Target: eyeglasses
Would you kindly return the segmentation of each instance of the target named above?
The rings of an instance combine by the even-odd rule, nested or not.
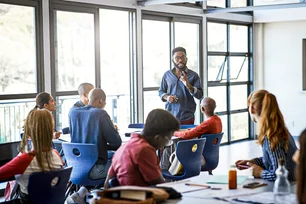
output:
[[[186,56],[184,55],[182,56],[176,56],[174,57],[175,61],[183,60],[184,62],[186,60]]]

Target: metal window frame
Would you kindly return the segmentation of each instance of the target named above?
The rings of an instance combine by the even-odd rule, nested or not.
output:
[[[51,55],[51,93],[54,97],[63,96],[78,95],[77,88],[76,86],[74,91],[56,91],[55,70],[56,65],[55,60],[55,36],[56,38],[55,30],[56,32],[55,23],[55,11],[62,11],[84,13],[89,13],[94,15],[94,41],[95,45],[94,49],[95,55],[95,87],[101,87],[101,69],[100,46],[100,9],[107,9],[112,10],[125,11],[130,12],[129,21],[130,23],[136,20],[136,10],[134,9],[106,6],[92,4],[71,2],[65,2],[57,0],[52,0],[50,3],[50,33]],[[132,24],[134,25],[129,25],[129,38],[132,42],[130,40],[130,61],[129,65],[130,73],[129,80],[130,78],[130,99],[137,97],[137,80],[137,71],[136,54],[137,50],[136,35],[136,23]],[[131,99],[130,110],[131,122],[137,120],[133,113],[137,111],[137,102],[135,106]]]
[[[215,23],[226,24],[226,37],[227,39],[226,52],[222,51],[223,52],[213,51],[207,51],[207,58],[210,56],[221,56],[228,57],[226,61],[228,67],[227,72],[227,78],[226,82],[219,82],[213,81],[207,82],[207,88],[212,87],[221,86],[226,87],[226,100],[227,104],[226,106],[226,110],[216,113],[219,115],[227,115],[227,127],[228,125],[227,132],[228,140],[227,144],[231,144],[231,143],[240,141],[241,140],[249,139],[253,138],[254,126],[251,122],[249,117],[248,122],[249,133],[248,138],[237,140],[232,141],[231,120],[231,115],[239,113],[249,112],[247,108],[235,110],[231,110],[230,99],[231,94],[230,92],[232,86],[247,85],[247,94],[248,96],[253,89],[253,57],[252,53],[253,49],[252,40],[253,36],[252,35],[252,30],[253,24],[240,23],[236,22],[232,22],[228,21],[228,22],[212,20],[207,19],[207,23]],[[233,25],[248,26],[248,52],[230,52],[230,33],[231,35],[230,26]],[[248,81],[236,82],[231,82],[230,79],[230,56],[245,56],[248,55]],[[226,3],[230,4],[230,0]]]
[[[201,57],[203,54],[203,31],[202,33],[203,27],[203,18],[192,16],[173,14],[157,12],[145,11],[143,11],[142,19],[140,20],[147,20],[160,21],[169,22],[169,28],[170,42],[169,47],[170,47],[169,51],[171,57],[172,55],[172,50],[175,46],[175,24],[176,22],[181,23],[189,23],[198,24],[199,28],[198,42],[199,42],[198,58],[199,60],[199,71],[198,75],[200,76],[202,82],[204,82],[203,78],[202,78],[204,71],[202,68],[204,63],[203,61],[203,57]],[[146,91],[158,91],[159,87],[146,87],[140,86],[142,94]],[[169,62],[169,70],[173,67],[171,58],[170,56]],[[200,112],[198,116],[202,122],[203,116]],[[143,115],[144,111],[142,109],[142,113],[141,110],[139,113]],[[144,101],[141,102],[144,103]]]
[[[31,98],[35,98],[38,93],[43,91],[45,87],[44,86],[44,75],[43,46],[43,38],[42,13],[42,1],[40,0],[0,0],[0,3],[20,6],[24,6],[33,7],[34,9],[35,14],[34,18],[35,22],[35,34],[36,62],[36,92],[30,93],[4,94],[0,96],[1,100],[22,99]]]

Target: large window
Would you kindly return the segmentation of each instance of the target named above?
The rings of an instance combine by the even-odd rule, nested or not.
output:
[[[53,88],[56,91],[52,93],[56,96],[57,105],[56,118],[56,125],[58,130],[63,128],[69,126],[68,119],[69,110],[75,102],[79,100],[77,93],[77,89],[80,84],[86,82],[92,83],[96,87],[102,88],[106,94],[107,100],[105,109],[108,113],[113,121],[120,127],[126,127],[130,122],[131,108],[131,94],[134,88],[130,84],[132,77],[131,71],[135,68],[133,60],[134,58],[134,52],[133,48],[135,20],[134,12],[99,8],[93,7],[83,8],[76,6],[64,6],[55,4],[53,10],[54,18],[54,66],[55,67]]]
[[[131,108],[131,96],[130,98],[131,88],[130,82],[132,79],[131,73],[133,66],[132,60],[133,58],[133,52],[130,39],[133,37],[134,13],[127,11],[118,11],[114,10],[100,9],[100,49],[101,71],[101,87],[105,92],[107,96],[107,102],[106,109],[114,122],[118,124],[121,128],[127,127],[130,122]]]
[[[40,57],[38,54],[40,51],[39,25],[37,21],[38,18],[39,2],[26,1],[22,1],[22,4],[15,5],[16,1],[13,0],[8,3],[0,3],[0,88],[1,101],[0,106],[0,143],[7,142],[12,142],[20,139],[20,133],[22,132],[23,122],[30,109],[34,108],[34,99],[38,91],[42,89],[42,81],[40,77],[41,72],[37,69],[40,67]]]
[[[76,89],[80,83],[85,82],[95,83],[95,54],[94,45],[95,41],[94,34],[94,14],[89,13],[85,13],[61,11],[54,11],[55,17],[55,26],[56,30],[55,35],[55,47],[56,51],[55,62],[56,60],[55,69],[55,81],[56,91],[71,91]]]
[[[188,59],[187,66],[193,70],[200,74],[200,57],[200,20],[190,19],[190,21],[186,18],[184,22],[178,21],[174,18],[170,17],[159,17],[145,16],[142,21],[143,29],[142,33],[143,45],[143,80],[144,102],[144,119],[150,111],[155,108],[165,108],[165,103],[161,101],[160,97],[158,95],[158,91],[163,74],[168,70],[173,68],[171,57],[171,51],[174,47],[183,46],[186,50]],[[199,113],[199,107],[195,113],[196,118],[195,123],[200,124]],[[199,100],[195,99],[198,104]]]
[[[224,136],[222,142],[229,142],[249,138],[249,128],[250,129],[247,105],[247,99],[250,89],[252,79],[250,78],[251,62],[250,38],[251,26],[247,25],[240,25],[225,23],[207,22],[208,54],[208,95],[216,100],[217,106],[216,111],[219,116],[220,114],[223,124]]]

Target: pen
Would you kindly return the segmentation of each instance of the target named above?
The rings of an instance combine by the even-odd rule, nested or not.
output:
[[[190,186],[196,186],[201,187],[210,188],[210,186],[208,185],[199,184],[185,183],[185,185]]]

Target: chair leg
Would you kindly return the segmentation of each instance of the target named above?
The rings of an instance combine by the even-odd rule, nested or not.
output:
[[[212,172],[213,171],[208,171],[209,173],[209,175],[213,175]]]
[[[75,188],[74,184],[71,182],[69,182],[67,186],[65,196],[65,201],[69,195],[72,194],[72,193]]]

